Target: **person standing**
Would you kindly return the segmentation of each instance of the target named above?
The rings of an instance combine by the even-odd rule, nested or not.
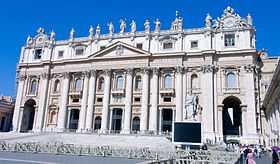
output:
[[[247,156],[247,164],[256,164],[256,162],[254,160],[254,155],[252,151],[253,150],[249,148]]]
[[[278,154],[277,153],[275,149],[273,149],[272,158],[272,164],[278,164],[279,160]]]

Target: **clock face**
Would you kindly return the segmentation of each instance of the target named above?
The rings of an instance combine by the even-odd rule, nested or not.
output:
[[[230,18],[226,18],[224,21],[224,27],[229,28],[234,26],[235,24],[235,19],[232,17],[228,17]]]

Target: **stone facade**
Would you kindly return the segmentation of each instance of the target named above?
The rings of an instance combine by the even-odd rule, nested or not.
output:
[[[268,85],[266,94],[264,98],[263,103],[262,105],[265,117],[263,121],[264,126],[263,130],[264,138],[264,144],[268,146],[279,146],[280,144],[280,96],[279,98],[280,92],[279,84],[280,80],[280,66],[279,61],[275,71],[270,84]]]
[[[113,24],[109,23],[109,34],[101,34],[101,28],[99,24],[95,29],[91,26],[87,37],[76,38],[74,28],[70,32],[68,40],[56,40],[54,31],[48,34],[42,28],[38,29],[36,37],[27,37],[26,45],[22,47],[18,69],[18,87],[13,124],[13,131],[55,131],[59,132],[72,131],[84,133],[98,130],[105,133],[109,131],[124,133],[131,133],[135,132],[159,134],[172,131],[172,122],[176,121],[195,120],[202,122],[203,136],[203,141],[209,140],[218,141],[234,139],[244,143],[258,143],[260,136],[256,120],[258,108],[257,79],[259,62],[257,59],[255,41],[255,29],[250,15],[242,19],[231,7],[227,7],[221,17],[215,20],[208,14],[205,19],[203,28],[183,29],[183,21],[178,12],[169,30],[161,30],[160,19],[156,19],[154,31],[150,27],[151,22],[147,19],[144,24],[144,31],[140,32],[136,31],[136,22],[132,20],[129,31],[125,21],[120,21],[120,32],[116,33]],[[187,105],[185,99],[195,96],[195,110],[191,111],[184,110]]]
[[[12,122],[14,107],[14,100],[9,96],[0,96],[0,131],[4,132],[12,130],[11,129]]]

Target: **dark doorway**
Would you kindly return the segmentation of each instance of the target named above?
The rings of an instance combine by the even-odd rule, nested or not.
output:
[[[2,117],[1,120],[0,127],[0,131],[5,131],[4,127],[5,128],[6,117]]]
[[[101,129],[101,118],[102,117],[98,116],[95,118],[94,125],[94,130],[98,130]]]
[[[140,118],[138,117],[134,117],[132,123],[132,131],[140,131]]]
[[[30,99],[26,101],[24,105],[24,108],[22,117],[21,128],[20,132],[27,132],[32,130],[33,128],[34,118],[35,112],[35,108],[36,104],[35,100],[31,99]]]
[[[110,129],[118,133],[120,132],[122,125],[122,109],[116,108],[117,109],[113,109],[112,118],[112,129]]]
[[[241,116],[242,116],[240,104],[241,104],[241,101],[237,98],[233,96],[230,96],[223,101],[224,106],[223,111],[223,134],[224,136],[231,135],[240,135],[240,133],[242,126],[242,121]]]
[[[172,131],[172,127],[173,115],[173,110],[171,109],[163,109],[162,112],[162,131],[164,132],[168,132],[166,131],[170,132]]]
[[[78,128],[79,114],[79,110],[77,109],[72,109],[70,112],[69,127],[70,130],[76,130]]]

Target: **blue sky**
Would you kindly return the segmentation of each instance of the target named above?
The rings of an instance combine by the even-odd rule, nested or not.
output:
[[[249,12],[252,16],[257,30],[257,49],[264,48],[268,50],[269,54],[275,56],[280,54],[280,46],[279,41],[280,35],[279,31],[280,18],[279,9],[280,2],[276,0],[179,0],[140,0],[136,1],[128,0],[69,0],[47,0],[43,1],[35,0],[11,0],[7,1],[1,1],[0,8],[0,53],[1,57],[0,64],[1,77],[0,82],[0,95],[10,95],[15,96],[15,77],[16,65],[18,61],[21,47],[25,42],[28,35],[34,35],[38,27],[43,27],[48,33],[53,29],[56,33],[57,39],[67,39],[71,27],[75,28],[76,36],[88,36],[88,26],[100,24],[103,33],[107,32],[106,24],[110,21],[114,22],[116,32],[119,26],[119,19],[124,18],[130,22],[133,18],[137,23],[137,30],[142,30],[144,21],[147,18],[153,19],[159,18],[162,24],[162,28],[166,29],[170,27],[170,22],[174,19],[176,10],[180,11],[181,16],[184,18],[184,28],[198,27],[202,27],[204,19],[207,13],[211,14],[213,18],[220,16],[226,6],[231,5],[240,16],[246,16]]]

